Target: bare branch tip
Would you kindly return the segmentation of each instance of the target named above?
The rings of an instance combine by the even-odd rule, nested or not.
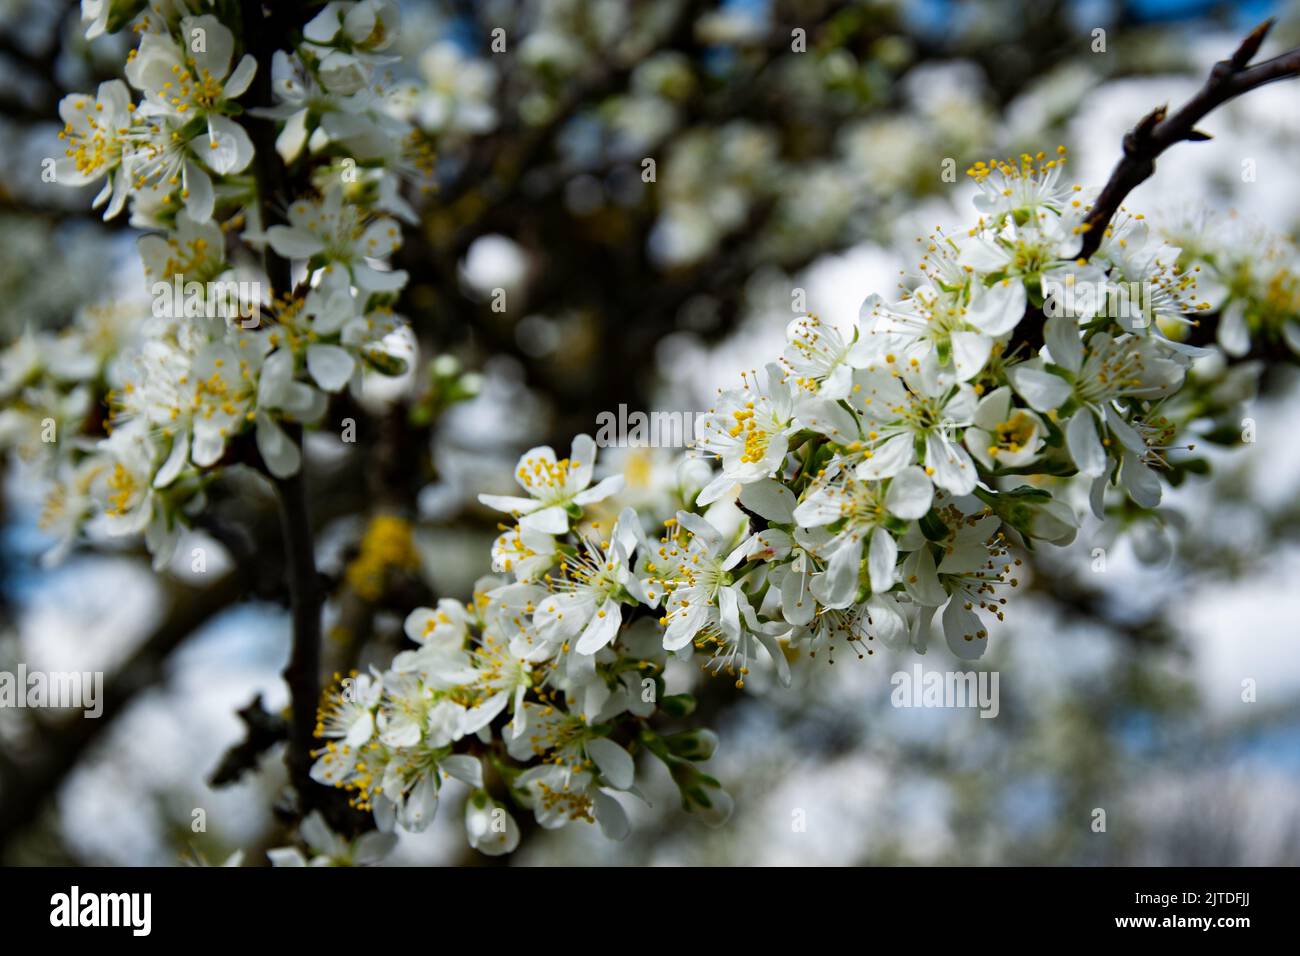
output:
[[[1242,42],[1230,60],[1231,65],[1236,69],[1241,69],[1247,66],[1252,58],[1257,54],[1265,39],[1276,22],[1276,18],[1270,17],[1257,26]]]
[[[1146,137],[1166,118],[1168,106],[1165,104],[1155,108],[1140,121],[1134,131],[1139,137]]]

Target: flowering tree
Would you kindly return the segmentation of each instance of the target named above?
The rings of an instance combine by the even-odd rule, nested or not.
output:
[[[272,850],[275,863],[371,862],[386,853],[396,829],[424,829],[449,777],[471,787],[465,822],[469,845],[492,856],[516,849],[524,813],[545,829],[591,821],[616,840],[630,829],[620,793],[639,797],[637,758],[645,753],[668,768],[686,808],[723,823],[732,806],[724,786],[697,766],[715,752],[717,736],[693,723],[694,699],[665,690],[667,661],[692,661],[741,687],[754,666],[789,682],[790,667],[885,646],[925,652],[933,640],[964,661],[982,656],[1018,580],[1019,551],[1073,540],[1081,508],[1121,525],[1151,520],[1165,487],[1204,467],[1191,440],[1233,443],[1232,423],[1244,390],[1231,368],[1197,365],[1218,346],[1229,355],[1300,353],[1299,283],[1280,240],[1215,242],[1202,226],[1163,232],[1121,203],[1171,144],[1207,137],[1195,125],[1224,100],[1300,72],[1300,50],[1251,66],[1269,28],[1257,29],[1179,112],[1154,111],[1125,139],[1123,159],[1099,192],[1071,182],[1064,150],[974,163],[967,172],[980,189],[969,230],[923,238],[918,281],[897,300],[872,295],[848,330],[805,313],[789,323],[785,351],[719,394],[696,432],[696,448],[658,478],[660,497],[638,508],[624,502],[621,476],[598,477],[596,441],[579,434],[565,458],[543,445],[523,453],[514,472],[522,494],[479,496],[503,521],[473,599],[409,607],[403,648],[386,667],[340,674],[321,692],[322,603],[303,446],[304,431],[355,428],[354,404],[384,404],[382,383],[406,374],[415,355],[408,323],[394,311],[411,276],[390,264],[415,213],[409,198],[432,174],[431,142],[411,117],[410,93],[383,77],[399,22],[393,0],[297,5],[159,0],[152,3],[82,3],[89,36],[130,26],[140,37],[120,79],[60,103],[65,153],[55,164],[60,184],[103,183],[95,205],[147,232],[138,249],[156,306],[119,353],[97,354],[90,320],[70,339],[23,338],[6,353],[4,434],[38,454],[52,485],[45,518],[66,548],[88,528],[114,536],[142,535],[159,568],[171,560],[184,529],[205,524],[216,479],[236,467],[260,472],[276,491],[292,605],[291,714],[284,727],[251,710],[249,730],[285,740],[302,849]],[[375,520],[349,573],[358,594],[408,559],[403,527]],[[108,418],[92,415],[92,383],[111,386]],[[464,385],[453,372],[432,383],[452,394]],[[246,769],[245,756],[232,751],[229,776]]]

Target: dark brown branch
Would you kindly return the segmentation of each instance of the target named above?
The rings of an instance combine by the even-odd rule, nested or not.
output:
[[[287,761],[292,782],[298,793],[300,810],[306,811],[320,787],[309,778],[315,741],[316,710],[320,694],[322,596],[315,562],[314,543],[303,474],[304,463],[293,476],[276,480],[281,526],[284,539],[288,584],[291,598],[292,642],[289,660],[283,675],[291,693],[291,717],[289,727]],[[301,448],[301,428],[292,426],[291,439]]]
[[[261,0],[241,0],[241,17],[247,50],[257,61],[257,71],[246,97],[247,104],[256,107],[273,106],[271,63],[277,46],[289,44],[290,31],[298,29],[300,24],[295,17],[300,4],[281,0],[273,5],[269,16],[263,16]],[[256,179],[262,231],[283,222],[282,208],[286,207],[285,170],[275,147],[276,134],[275,121],[265,118],[247,116],[246,125],[254,147],[253,170]],[[291,291],[290,264],[270,250],[269,243],[263,253],[263,263],[274,296],[283,296]]]
[[[314,541],[303,472],[307,466],[304,458],[296,474],[275,480],[286,559],[286,573],[291,599],[292,641],[289,660],[283,675],[292,695],[286,758],[291,779],[298,796],[298,811],[305,813],[324,790],[310,779],[315,736],[316,710],[320,695],[322,595],[315,560]],[[257,60],[257,72],[249,94],[250,106],[272,106],[271,67],[273,52],[301,27],[299,3],[280,0],[264,16],[260,0],[241,0],[241,15],[246,50]],[[275,124],[269,120],[250,117],[248,127],[255,151],[254,167],[262,228],[281,220],[276,203],[285,201],[285,169],[275,149]],[[268,243],[263,252],[263,262],[275,296],[291,293],[290,263],[274,253]],[[285,424],[293,443],[302,449],[302,428]]]
[[[1195,127],[1211,111],[1231,99],[1269,83],[1300,76],[1300,47],[1253,66],[1247,66],[1259,49],[1275,21],[1270,19],[1258,26],[1242,43],[1230,59],[1216,63],[1206,82],[1193,98],[1171,116],[1165,106],[1158,107],[1141,120],[1123,139],[1124,156],[1116,166],[1085,221],[1085,234],[1079,258],[1086,259],[1096,252],[1111,220],[1128,194],[1155,172],[1155,159],[1174,143],[1203,141],[1211,137]]]
[[[264,710],[261,694],[257,694],[249,704],[236,712],[245,727],[245,737],[226,751],[220,763],[209,779],[209,784],[215,788],[238,782],[246,773],[256,770],[261,756],[274,745],[284,740],[286,735],[285,721],[279,716]]]

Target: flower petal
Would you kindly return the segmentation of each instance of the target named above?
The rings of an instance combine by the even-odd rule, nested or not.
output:
[[[308,258],[324,251],[324,241],[312,233],[290,226],[274,225],[266,230],[266,237],[272,248],[279,255],[286,258]]]
[[[1047,319],[1044,329],[1044,338],[1054,363],[1066,368],[1071,372],[1077,374],[1082,367],[1084,359],[1084,347],[1080,336],[1078,323],[1073,317],[1059,316]]]
[[[878,594],[886,592],[894,585],[898,551],[897,545],[891,534],[883,528],[877,528],[872,533],[868,551],[868,568],[872,591]]]
[[[1040,412],[1052,411],[1059,407],[1070,397],[1072,390],[1070,383],[1061,377],[1041,369],[1023,366],[1010,368],[1007,373],[1014,387],[1033,409]]]
[[[1094,478],[1104,473],[1107,459],[1106,453],[1098,437],[1096,422],[1092,413],[1087,408],[1078,410],[1071,418],[1066,428],[1066,443],[1073,459],[1081,474]]]
[[[766,478],[743,486],[739,499],[742,505],[770,522],[786,524],[792,522],[796,499],[789,487],[771,478]]]
[[[604,778],[616,789],[625,790],[633,785],[635,770],[633,758],[621,746],[606,738],[596,738],[586,742],[586,753],[596,764]]]
[[[967,495],[974,489],[977,479],[976,468],[967,451],[959,445],[942,439],[933,433],[926,437],[926,467],[932,470],[931,479],[936,486],[954,495]]]
[[[450,776],[465,783],[480,790],[483,786],[482,764],[478,758],[470,755],[462,754],[453,754],[439,759],[438,764],[439,768]]]
[[[329,392],[337,392],[346,386],[350,380],[356,367],[355,359],[348,351],[338,346],[318,343],[309,346],[306,355],[308,371],[319,386]]]
[[[914,445],[911,433],[903,433],[892,437],[872,449],[870,456],[859,463],[855,471],[855,476],[861,480],[878,480],[893,476],[914,461]]]
[[[930,510],[933,497],[933,485],[923,469],[917,466],[910,466],[903,469],[891,479],[885,499],[886,510],[897,517],[909,520],[921,518]]]
[[[1019,322],[1025,313],[1026,295],[1023,284],[1017,280],[1008,279],[987,287],[980,286],[973,293],[966,314],[966,320],[988,335],[998,337],[1011,331]]]
[[[296,473],[301,465],[301,454],[296,445],[280,427],[264,411],[257,411],[256,442],[259,451],[271,474],[277,478],[286,478]]]
[[[986,334],[958,331],[951,334],[952,360],[959,381],[967,381],[980,372],[987,362],[992,351],[993,339]]]
[[[622,613],[618,602],[611,598],[606,600],[593,616],[575,646],[577,653],[589,655],[597,652],[613,641],[622,623]]]
[[[220,175],[242,172],[248,166],[254,156],[254,148],[251,140],[242,126],[228,117],[210,113],[207,118],[208,132],[197,137],[192,144],[195,153],[209,169]]]

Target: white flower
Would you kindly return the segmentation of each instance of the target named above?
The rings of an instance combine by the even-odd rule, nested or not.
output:
[[[400,9],[395,0],[360,0],[354,3],[343,0],[330,0],[304,28],[304,38],[315,45],[328,45],[341,41],[349,47],[371,52],[375,52],[388,48],[396,41],[400,25]]]
[[[1163,492],[1158,476],[1152,466],[1169,467],[1163,455],[1170,445],[1176,431],[1168,421],[1154,412],[1136,416],[1131,424],[1127,422],[1109,406],[1106,410],[1106,422],[1110,433],[1119,440],[1118,459],[1118,478],[1131,499],[1141,507],[1154,508],[1159,505]],[[1092,495],[1094,512],[1104,521],[1105,515],[1101,503],[1104,488],[1113,470],[1108,466],[1094,480]]]
[[[278,50],[272,56],[272,88],[276,101],[274,106],[257,108],[250,111],[251,115],[284,121],[276,140],[276,150],[285,163],[292,163],[309,143],[309,138],[320,131],[319,124],[309,128],[309,121],[336,110],[353,111],[364,109],[369,104],[369,96],[364,93],[353,96],[341,96],[324,89],[316,79],[314,73],[306,67],[298,54]],[[317,147],[316,139],[311,139],[313,148]]]
[[[143,533],[156,570],[161,569],[171,557],[179,540],[179,525],[160,492],[154,489],[153,477],[157,467],[155,449],[140,427],[123,426],[98,444],[95,457],[103,464],[93,472],[91,492],[99,508],[106,533],[115,536]]]
[[[1044,333],[1049,356],[1056,371],[1050,371],[1035,359],[1007,370],[1012,383],[1029,404],[1039,412],[1052,412],[1070,402],[1076,407],[1064,424],[1067,446],[1080,473],[1094,478],[1106,471],[1107,454],[1098,435],[1098,428],[1117,417],[1112,403],[1121,398],[1153,399],[1172,393],[1183,381],[1184,367],[1162,348],[1159,339],[1126,335],[1115,337],[1105,332],[1093,334],[1084,344],[1075,319],[1061,316],[1047,320]]]
[[[950,366],[957,381],[968,381],[984,369],[992,353],[995,341],[1010,332],[1019,322],[1025,311],[1026,296],[1022,282],[1004,278],[991,286],[975,283],[968,290],[937,289],[931,286],[921,286],[906,300],[893,310],[883,313],[877,329],[891,338],[895,348],[904,358],[923,357],[933,353],[941,366]]]
[[[975,609],[984,610],[1001,620],[1003,615],[1001,607],[1006,600],[997,596],[999,587],[1009,581],[1014,588],[1013,565],[1020,562],[1009,558],[999,519],[995,516],[981,513],[967,514],[949,505],[940,516],[951,531],[943,544],[942,557],[937,566],[929,546],[918,549],[904,561],[902,572],[905,589],[914,602],[927,607],[936,607],[947,601],[942,617],[942,625],[950,651],[962,659],[975,659],[981,656],[987,646],[988,631]]]
[[[590,488],[597,447],[590,436],[580,435],[573,440],[570,458],[558,460],[550,446],[540,446],[525,452],[518,461],[515,472],[516,480],[531,497],[479,494],[479,501],[490,508],[520,516],[521,527],[553,534],[562,534],[568,530],[571,515],[582,506],[599,502],[616,493],[623,485],[622,475],[609,476]]]
[[[498,856],[512,853],[520,842],[520,832],[517,824],[509,812],[485,793],[478,792],[471,795],[466,803],[465,820],[467,839],[471,847],[489,856]]]
[[[625,811],[619,802],[595,784],[595,777],[589,771],[575,771],[566,766],[544,764],[524,771],[516,780],[516,786],[525,793],[538,822],[544,829],[556,829],[574,821],[597,822],[607,839],[624,840],[630,831],[630,825]]]
[[[513,716],[509,726],[510,733],[516,736],[524,731],[526,724],[526,712],[523,706],[524,696],[534,685],[534,671],[528,651],[532,649],[520,617],[503,608],[500,615],[489,615],[478,643],[471,653],[475,672],[471,685],[483,696],[480,702],[467,713],[465,725],[465,733],[475,733],[486,727],[501,713],[509,709]],[[511,635],[509,630],[513,626],[519,630]]]
[[[802,527],[817,527],[835,524],[838,530],[822,551],[830,557],[818,598],[827,607],[843,607],[853,602],[859,586],[859,569],[865,548],[868,556],[868,574],[872,592],[887,592],[894,584],[898,545],[888,526],[890,517],[908,521],[922,517],[929,511],[933,494],[932,482],[921,468],[910,465],[885,482],[858,480],[846,474],[833,474],[814,484],[794,512],[794,520]]]
[[[449,41],[436,43],[421,55],[419,64],[426,83],[421,86],[413,117],[422,129],[437,133],[482,134],[496,127],[497,115],[491,100],[498,80],[495,70],[484,61],[467,57],[459,46]]]
[[[491,552],[493,572],[513,573],[519,582],[532,582],[551,568],[557,559],[557,547],[555,538],[550,534],[520,525],[515,525],[504,530],[494,541]]]
[[[629,790],[633,787],[635,769],[633,758],[622,747],[595,731],[579,716],[564,713],[557,708],[527,703],[527,732],[508,742],[508,751],[515,760],[527,760],[534,756],[545,756],[545,762],[520,774],[514,785],[527,794],[539,824],[548,829],[561,827],[572,821],[599,822],[606,835],[613,839],[624,839],[629,829],[626,814],[619,803],[607,794],[604,789]]]
[[[91,40],[103,35],[107,30],[109,18],[113,11],[113,5],[112,0],[81,0],[80,8],[82,21],[87,24],[85,32],[85,39]],[[119,3],[119,7],[123,5]]]
[[[865,331],[864,342],[877,362],[887,352],[897,353],[904,361],[921,360],[933,354],[942,370],[950,367],[957,381],[968,381],[984,369],[996,341],[1008,335],[1024,316],[1027,298],[1022,281],[1003,277],[990,283],[959,262],[961,249],[954,240],[939,231],[930,237],[919,269],[926,280],[895,306],[886,306],[877,295],[869,297],[861,306],[859,323]]]
[[[94,489],[105,517],[108,533],[116,535],[140,534],[154,518],[157,502],[152,483],[155,466],[154,448],[138,429],[120,428],[98,444],[98,449],[104,466],[97,471]]]
[[[554,592],[541,602],[532,618],[540,636],[553,644],[577,639],[575,649],[579,654],[592,655],[613,641],[622,623],[621,603],[631,592],[639,593],[639,585],[630,574],[632,559],[636,549],[639,519],[630,508],[622,512],[607,541],[597,542],[588,537],[583,539],[578,554],[564,559],[562,577],[548,581]]]
[[[975,181],[981,191],[974,201],[976,208],[997,223],[1010,216],[1034,216],[1044,209],[1060,214],[1073,204],[1076,208],[1082,205],[1084,198],[1079,187],[1065,185],[1061,181],[1065,163],[1065,147],[1059,147],[1055,158],[1049,159],[1041,151],[1035,156],[1023,153],[1019,159],[978,161],[967,172]]]
[[[65,464],[54,478],[44,498],[38,524],[40,530],[55,541],[42,558],[43,566],[49,567],[61,562],[70,550],[85,519],[93,512],[95,501],[92,490],[104,466],[104,461],[91,456],[75,466]]]
[[[382,832],[390,832],[395,825],[416,833],[428,826],[438,808],[438,793],[444,773],[477,788],[482,788],[482,765],[471,755],[451,753],[450,744],[463,736],[465,707],[444,698],[435,701],[414,676],[385,674],[377,724],[378,738],[358,749],[330,740],[311,769],[313,781],[355,792],[354,806],[374,811],[374,820]]]
[[[191,436],[195,411],[208,409],[203,400],[212,396],[210,381],[195,383],[195,356],[205,354],[205,362],[211,357],[206,332],[198,322],[165,317],[149,322],[148,337],[136,353],[127,355],[122,361],[126,382],[113,395],[115,428],[127,423],[143,429],[157,450],[169,449],[167,456],[154,478],[154,487],[164,488],[175,481],[191,461]]]
[[[1099,265],[1079,265],[1076,258],[1082,243],[1082,222],[1084,210],[1077,207],[1060,216],[1041,208],[1022,224],[1010,219],[1004,228],[991,236],[979,235],[963,244],[957,263],[984,275],[1019,278],[1025,282],[1063,280],[1072,275],[1076,281],[1100,281],[1105,274]]]
[[[832,400],[844,398],[848,392],[853,368],[865,364],[865,343],[858,342],[857,328],[848,340],[833,326],[823,323],[817,316],[809,314],[797,317],[790,322],[786,329],[787,345],[781,360],[792,374],[794,386],[822,398]]]
[[[59,113],[65,124],[58,137],[65,142],[65,156],[55,162],[56,181],[64,185],[83,186],[107,176],[108,180],[93,202],[94,209],[108,203],[103,219],[113,218],[122,208],[130,189],[129,178],[124,163],[129,147],[131,128],[134,122],[129,91],[121,80],[112,80],[101,84],[93,101],[85,94],[69,94],[59,102]]]
[[[229,149],[242,157],[242,165],[224,157],[211,167],[222,173],[241,170],[252,155],[251,145],[242,130],[238,129],[239,142],[225,141],[224,137],[237,135],[230,129],[238,126],[220,113],[226,101],[236,99],[247,90],[256,72],[257,64],[252,54],[245,54],[232,72],[231,67],[235,44],[233,33],[213,15],[182,17],[179,32],[186,41],[184,46],[168,33],[144,33],[138,49],[128,62],[125,71],[128,82],[146,96],[140,111],[146,115],[165,115],[184,121],[202,117],[208,124],[209,141],[217,144],[213,152]]]
[[[977,400],[974,389],[967,383],[947,384],[932,355],[921,361],[912,358],[902,373],[867,369],[855,376],[855,387],[847,402],[863,417],[861,427],[865,433],[864,450],[850,450],[861,458],[855,470],[857,479],[878,480],[894,476],[915,461],[918,446],[923,449],[925,470],[936,487],[955,495],[969,494],[977,482],[976,466],[958,440],[958,432],[972,422]],[[894,356],[886,356],[886,363],[893,365]]]
[[[400,9],[394,0],[361,0],[355,3],[332,0],[304,27],[304,39],[313,46],[327,49],[311,49],[316,58],[315,68],[325,89],[342,97],[360,93],[367,88],[374,65],[396,59],[375,55],[396,42]]]
[[[461,780],[476,788],[482,788],[482,769],[476,757],[451,753],[451,746],[468,732],[474,711],[425,686],[416,674],[383,674],[383,690],[375,723],[376,738],[358,748],[330,740],[311,769],[312,780],[355,792],[354,806],[373,810],[378,828],[387,833],[397,824],[414,833],[422,830],[435,815],[443,773]]]
[[[769,572],[769,579],[773,585],[762,608],[766,612],[780,611],[782,619],[792,625],[807,625],[817,611],[817,603],[809,589],[814,575],[819,569],[814,553],[830,536],[820,526],[811,533],[806,529],[798,529],[789,551],[779,556],[790,560],[776,564]]]
[[[395,292],[405,285],[408,277],[404,271],[380,271],[369,265],[366,259],[384,259],[401,244],[400,230],[396,221],[385,216],[371,218],[356,204],[344,203],[342,188],[337,183],[328,188],[320,199],[299,200],[291,205],[288,212],[289,225],[273,225],[266,232],[266,238],[277,254],[292,259],[312,259],[318,257],[326,262],[339,264],[347,270],[353,282],[364,292]]]
[[[749,541],[728,553],[723,535],[705,519],[692,513],[683,511],[677,514],[676,526],[686,532],[686,541],[677,533],[662,542],[657,560],[667,565],[667,571],[647,565],[647,570],[658,575],[657,582],[668,591],[662,623],[667,625],[664,637],[664,649],[674,651],[690,645],[702,629],[714,627],[733,640],[739,636],[742,592],[729,573],[746,557]]]
[[[1113,264],[1104,301],[1098,304],[1125,331],[1149,335],[1163,329],[1197,324],[1191,316],[1210,307],[1197,298],[1197,271],[1179,267],[1180,249],[1165,242],[1152,233],[1144,220],[1134,217],[1112,224],[1107,230],[1096,256]]]
[[[972,426],[964,433],[964,444],[980,464],[992,472],[1000,468],[1018,468],[1029,464],[1037,458],[1043,446],[1046,428],[1041,418],[1032,411],[1019,408],[1013,410],[1011,404],[1012,393],[1009,387],[1001,386],[983,397],[976,408]]]
[[[257,406],[255,417],[257,447],[271,474],[278,478],[284,478],[296,473],[301,463],[301,451],[278,424],[277,419],[281,417],[300,422],[314,422],[324,413],[326,403],[323,395],[312,387],[294,378],[294,356],[284,349],[278,349],[267,358],[262,366],[257,391]]]
[[[450,724],[458,729],[465,707],[448,700],[440,701],[445,707],[435,715],[433,710],[436,706],[433,692],[418,675],[396,670],[384,675],[382,696],[377,717],[377,735],[380,742],[391,748],[411,748],[420,743],[427,727],[440,733]]]
[[[326,392],[337,392],[348,386],[356,374],[358,366],[357,357],[363,350],[358,347],[363,338],[352,333],[350,326],[365,319],[356,315],[357,307],[345,274],[340,270],[323,272],[322,281],[305,296],[275,310],[275,323],[267,337],[272,347],[285,346],[305,361],[306,370],[314,383]]]
[[[872,653],[868,642],[877,637],[887,646],[899,648],[909,644],[922,652],[925,647],[925,631],[933,612],[904,601],[893,593],[871,595],[866,602],[838,608],[819,607],[815,618],[792,629],[790,640],[792,645],[807,645],[810,658],[825,650],[832,661],[837,641],[843,640],[862,657]]]
[[[296,847],[273,848],[266,852],[275,867],[314,867],[374,865],[387,856],[396,843],[394,834],[370,830],[352,841],[334,833],[328,826],[318,811],[312,811],[303,821],[299,829],[300,836],[312,852],[310,860]]]
[[[625,478],[625,485],[614,497],[607,499],[601,510],[631,505],[647,522],[654,524],[674,515],[679,508],[693,506],[697,493],[714,476],[708,461],[690,456],[684,456],[675,448],[629,444],[604,448],[599,473],[603,475],[620,474]],[[603,428],[597,432],[597,442],[601,441]]]
[[[194,358],[190,374],[193,437],[190,455],[193,462],[200,467],[211,466],[219,460],[224,452],[227,440],[243,430],[257,394],[257,373],[260,363],[255,354],[244,357],[226,342],[213,342],[202,348]]]
[[[692,639],[698,649],[711,652],[711,659],[704,665],[716,675],[724,672],[736,678],[735,687],[742,690],[757,645],[761,645],[775,666],[777,678],[783,686],[789,686],[791,680],[789,664],[777,640],[788,632],[788,625],[780,619],[760,621],[743,586],[737,582],[732,589],[738,614],[738,625],[733,626],[729,608],[731,600],[719,592],[718,606],[707,608],[703,625],[695,632]],[[727,559],[738,556],[744,561],[753,562],[760,567],[755,576],[761,577],[768,563],[779,560],[791,552],[793,542],[789,534],[779,529],[769,528],[751,535]],[[723,607],[728,607],[727,616],[723,615]]]
[[[699,448],[718,456],[723,470],[700,491],[696,501],[701,506],[716,501],[738,484],[747,484],[774,475],[781,466],[788,450],[788,435],[793,417],[792,398],[782,368],[774,363],[766,367],[763,375],[746,375],[743,388],[726,391],[719,398],[718,405],[705,416],[697,430]]]
[[[1291,239],[1264,231],[1257,224],[1232,215],[1225,219],[1202,208],[1175,229],[1166,231],[1192,263],[1187,271],[1199,274],[1201,283],[1196,292],[1206,300],[1196,303],[1197,311],[1218,310],[1219,316],[1215,330],[1217,343],[1229,356],[1242,357],[1250,352],[1253,337],[1278,338],[1295,353],[1300,356],[1300,255]],[[1175,322],[1186,324],[1186,318],[1170,318]]]
[[[354,749],[359,748],[370,740],[375,730],[375,711],[383,690],[382,678],[375,672],[371,674],[357,674],[345,679],[341,692],[336,695],[330,695],[320,709],[316,737],[342,739],[347,746]]]
[[[255,58],[246,54],[233,71],[229,70],[234,50],[234,35],[212,15],[181,18],[180,33],[191,41],[184,47],[169,34],[146,33],[126,68],[127,81],[146,96],[137,113],[140,121],[133,134],[137,144],[129,166],[136,191],[154,190],[162,195],[156,201],[166,204],[173,188],[179,186],[187,209],[198,222],[211,218],[215,197],[210,179],[199,163],[220,176],[242,172],[253,159],[253,144],[242,126],[229,116],[228,102],[242,95],[250,85],[257,67]],[[190,135],[191,123],[199,119],[203,128],[197,135]]]
[[[0,398],[8,399],[39,376],[42,369],[42,353],[38,337],[27,327],[17,339],[0,354]]]
[[[176,217],[174,229],[162,235],[146,235],[139,240],[138,246],[147,282],[152,286],[156,283],[172,284],[176,276],[181,276],[183,282],[206,282],[220,275],[225,267],[224,238],[219,224],[211,220],[197,221],[182,210]],[[183,303],[173,302],[172,315],[177,316],[184,314]]]
[[[404,623],[404,630],[408,638],[420,646],[416,651],[401,651],[393,660],[393,670],[399,673],[417,672],[424,685],[439,690],[445,690],[474,681],[477,677],[465,646],[469,635],[470,617],[463,604],[454,599],[440,599],[436,608],[417,608],[408,615]]]

